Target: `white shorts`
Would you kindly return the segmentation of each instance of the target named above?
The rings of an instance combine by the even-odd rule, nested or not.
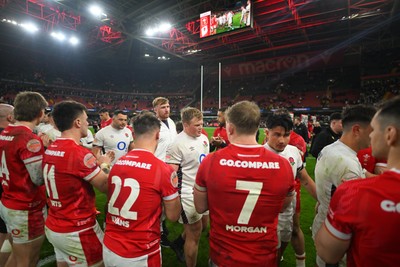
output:
[[[319,267],[326,267],[326,263],[317,255],[316,256],[316,265]],[[342,258],[338,264],[339,267],[346,267],[347,265],[347,260],[346,253],[343,258]]]
[[[197,213],[196,209],[195,208],[193,198],[181,198],[182,209],[180,219],[179,217],[179,222],[183,224],[193,224],[198,221],[202,218],[202,214]]]
[[[161,258],[161,250],[160,248],[150,254],[134,258],[125,258],[120,256],[116,254],[110,250],[103,244],[103,251],[104,263],[105,267],[156,267],[161,266],[162,259]]]
[[[279,213],[278,224],[278,234],[280,242],[286,242],[286,243],[290,242],[292,236],[293,228],[293,216],[295,211],[296,203],[296,199],[294,196],[293,199],[291,203],[283,213]]]
[[[12,239],[14,243],[21,244],[28,243],[33,241],[43,236],[44,234],[44,230],[45,218],[47,217],[47,213],[46,206],[40,209],[32,210],[16,210],[10,209],[6,207],[0,202],[0,215],[6,224],[7,228],[7,232],[11,234]]]
[[[80,267],[89,266],[98,266],[103,262],[102,251],[102,245],[104,233],[97,222],[94,226],[80,231],[67,233],[61,233],[55,232],[46,227],[45,229],[47,238],[54,247],[56,258],[58,262],[65,262],[70,266]]]

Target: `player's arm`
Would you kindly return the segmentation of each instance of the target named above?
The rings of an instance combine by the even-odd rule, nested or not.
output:
[[[290,205],[293,199],[294,195],[294,191],[292,192],[287,196],[285,198],[283,204],[283,206],[280,212],[284,212],[289,205]]]
[[[305,168],[304,168],[298,172],[297,176],[302,184],[310,194],[313,198],[317,200],[316,190],[316,186],[314,181],[312,179],[308,174]]]
[[[108,174],[106,174],[103,170],[99,170],[101,171],[94,177],[90,180],[90,182],[95,188],[104,193],[107,193],[108,189]]]
[[[42,165],[42,156],[37,156],[37,160],[31,159],[24,160],[25,166],[28,172],[32,182],[36,185],[39,186],[44,184],[43,172]]]
[[[166,216],[170,221],[174,222],[178,220],[180,216],[181,212],[181,205],[180,198],[178,195],[177,197],[171,200],[163,200],[164,207],[164,211]]]
[[[97,146],[94,142],[92,149],[92,153],[96,156],[97,159],[101,154],[102,148],[101,146]]]
[[[168,165],[172,167],[175,172],[177,172],[179,168],[179,165],[178,164],[168,163]]]
[[[208,210],[208,202],[207,191],[204,189],[195,184],[194,191],[194,204],[197,212],[201,214]]]
[[[328,264],[336,264],[341,260],[348,249],[350,244],[350,240],[343,240],[336,237],[328,230],[325,222],[318,232],[315,239],[316,250],[318,255]]]

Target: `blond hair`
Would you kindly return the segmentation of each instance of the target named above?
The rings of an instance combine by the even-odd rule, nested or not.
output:
[[[227,122],[232,124],[236,127],[236,131],[240,134],[255,134],[259,127],[261,115],[259,107],[253,102],[247,101],[241,101],[228,108],[225,114]]]

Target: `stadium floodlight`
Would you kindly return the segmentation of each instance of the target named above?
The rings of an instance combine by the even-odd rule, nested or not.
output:
[[[161,32],[168,32],[171,28],[172,27],[170,23],[163,23],[159,26],[158,31]]]
[[[25,23],[19,25],[27,31],[31,33],[34,33],[38,31],[39,30],[37,26],[31,23],[29,23],[23,24]]]
[[[72,36],[69,40],[70,43],[75,46],[76,45],[80,42],[79,41],[76,37]]]
[[[156,32],[156,30],[152,28],[148,28],[150,29],[147,29],[145,33],[146,33],[147,36],[153,36]]]
[[[107,16],[104,12],[102,8],[96,5],[93,5],[89,7],[89,12],[93,15],[97,17],[99,17],[103,16],[107,17]]]
[[[59,32],[52,32],[51,35],[52,37],[60,41],[64,41],[65,39],[65,35]]]
[[[15,25],[17,25],[17,22],[13,20],[10,22]]]
[[[144,57],[150,57],[150,55],[146,53],[145,52]]]

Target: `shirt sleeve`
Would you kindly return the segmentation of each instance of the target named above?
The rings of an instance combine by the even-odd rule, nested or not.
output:
[[[100,130],[100,131],[96,133],[93,143],[93,145],[101,147],[105,146],[104,145],[104,136],[103,132],[105,131]]]
[[[178,178],[177,174],[172,168],[172,167],[165,164],[167,166],[165,166],[163,178],[161,182],[161,192],[163,200],[166,201],[172,200],[178,197],[179,195],[178,191],[177,190],[178,182]]]
[[[327,217],[325,221],[325,225],[329,232],[338,239],[347,240],[351,239],[352,235],[352,227],[351,222],[355,220],[354,215],[358,213],[354,210],[351,209],[357,205],[354,205],[355,201],[354,197],[356,197],[357,193],[356,188],[358,187],[353,186],[353,183],[345,183],[338,188],[333,196],[331,201],[330,206]]]
[[[183,157],[181,149],[179,145],[180,144],[179,141],[175,140],[168,148],[166,154],[166,163],[180,165],[183,159]]]
[[[283,160],[281,160],[280,165],[281,165],[283,170],[287,173],[285,181],[287,182],[287,188],[288,192],[287,196],[293,196],[295,193],[295,180],[293,176],[293,172],[291,167],[289,161],[282,157]]]
[[[85,181],[90,182],[100,171],[100,169],[98,165],[97,166],[97,161],[94,155],[90,152],[89,153],[86,149],[82,150],[82,148],[77,154],[78,170],[77,168],[78,174],[78,176],[83,178]]]
[[[194,187],[199,191],[204,192],[208,191],[207,190],[207,174],[209,169],[210,159],[214,154],[210,154],[206,156],[200,165],[197,173]]]

